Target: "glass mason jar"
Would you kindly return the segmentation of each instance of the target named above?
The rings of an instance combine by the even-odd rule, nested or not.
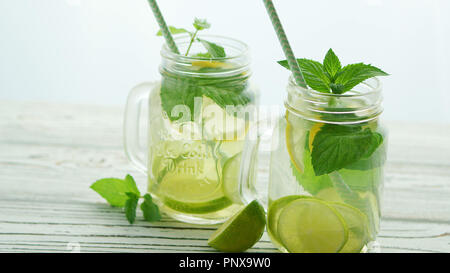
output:
[[[379,230],[380,218],[380,198],[383,186],[383,169],[386,156],[387,140],[387,133],[379,120],[382,109],[381,85],[377,77],[367,80],[350,91],[340,95],[320,92],[296,86],[291,77],[287,89],[287,98],[285,102],[286,113],[278,122],[274,129],[272,150],[270,156],[269,187],[268,232],[273,243],[283,252],[358,252],[370,250]]]
[[[238,193],[238,177],[241,159],[241,154],[248,129],[254,120],[253,113],[256,109],[257,90],[250,84],[250,64],[248,48],[244,43],[230,38],[208,35],[204,38],[225,48],[226,58],[207,58],[187,56],[172,53],[165,44],[161,50],[162,62],[160,66],[161,81],[154,83],[146,83],[139,85],[131,91],[128,100],[125,121],[125,148],[130,161],[148,175],[148,191],[157,202],[161,210],[170,216],[181,221],[198,224],[213,224],[223,222],[236,212],[243,205]],[[148,120],[143,122],[149,127],[145,146],[140,144],[139,120],[142,101],[148,105]],[[189,45],[190,37],[186,36],[174,39],[181,52],[185,52]],[[205,50],[194,42],[190,52]]]

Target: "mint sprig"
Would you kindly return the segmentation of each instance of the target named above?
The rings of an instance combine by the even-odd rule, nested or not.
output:
[[[195,41],[200,42],[204,46],[208,53],[199,53],[192,56],[203,58],[222,58],[226,57],[226,54],[224,48],[214,43],[197,37],[198,32],[204,30],[208,29],[212,26],[205,19],[201,19],[195,18],[193,25],[195,30],[193,31],[189,31],[183,28],[178,28],[173,26],[169,26],[169,30],[172,35],[185,34],[189,34],[191,38],[189,45],[184,55],[188,57],[191,47]],[[162,32],[163,31],[159,30],[156,35],[158,36],[162,36]]]
[[[158,208],[156,204],[154,204],[150,195],[146,194],[142,197],[132,176],[128,174],[125,179],[111,178],[106,178],[98,180],[92,184],[90,188],[97,192],[101,196],[112,206],[124,208],[125,214],[128,221],[131,225],[135,222],[137,206],[140,198],[145,199],[141,206],[145,220],[151,222],[160,220],[161,216]]]
[[[317,91],[325,93],[342,94],[350,90],[367,79],[378,76],[388,76],[389,74],[374,66],[362,63],[350,64],[342,67],[341,62],[332,49],[329,49],[322,63],[313,60],[305,59],[297,59],[297,60],[306,82],[309,87]],[[290,69],[287,60],[277,62],[287,69]]]
[[[232,64],[224,60],[210,63],[203,63],[207,65],[193,65],[192,69],[197,73],[202,73],[197,77],[193,77],[189,75],[178,75],[168,72],[164,74],[161,83],[161,104],[164,111],[171,121],[183,120],[184,121],[194,121],[196,113],[194,113],[195,105],[195,98],[207,97],[211,99],[218,105],[227,111],[227,106],[244,106],[251,102],[254,98],[248,90],[248,84],[247,80],[249,75],[243,74],[218,77],[213,75],[234,69]],[[197,37],[198,32],[210,28],[211,25],[205,20],[196,18],[193,24],[195,31],[189,31],[183,28],[169,27],[169,31],[174,35],[186,33],[191,37],[186,53],[184,55],[188,56],[193,43],[196,42],[200,43],[207,51],[194,54],[191,56],[203,59],[222,58],[226,57],[225,49],[221,46],[201,38]],[[156,35],[162,36],[161,30]],[[179,108],[180,105],[185,107]]]
[[[118,207],[124,207],[128,197],[126,193],[129,192],[134,193],[139,196],[140,194],[139,190],[138,190],[133,178],[128,175],[125,179],[111,178],[106,178],[98,180],[90,186],[95,191],[107,201],[111,206]]]

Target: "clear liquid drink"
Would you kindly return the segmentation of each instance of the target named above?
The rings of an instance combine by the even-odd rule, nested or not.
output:
[[[381,87],[378,79],[374,78],[361,84],[352,90],[342,95],[321,93],[297,86],[291,81],[288,87],[288,97],[286,101],[286,113],[279,121],[274,132],[275,137],[270,164],[268,224],[268,232],[273,242],[284,252],[362,252],[375,241],[379,229],[380,217],[380,198],[383,186],[383,169],[386,156],[387,134],[379,120],[381,112]]]
[[[223,222],[243,206],[238,193],[238,176],[244,140],[249,128],[254,120],[255,102],[258,92],[250,84],[249,58],[246,45],[236,40],[209,35],[208,40],[224,47],[228,56],[224,58],[206,58],[195,56],[186,56],[172,53],[165,46],[162,51],[162,63],[160,67],[161,81],[152,85],[148,97],[149,110],[146,172],[148,176],[148,190],[165,213],[181,221],[199,224],[212,224]],[[175,40],[182,53],[189,43],[189,37]],[[196,52],[196,44],[191,47],[191,52]]]

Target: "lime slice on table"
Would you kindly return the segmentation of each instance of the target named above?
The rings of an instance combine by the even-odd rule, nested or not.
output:
[[[318,199],[310,198],[302,198],[291,202],[282,210],[279,216],[277,229],[281,242],[289,252],[300,253],[335,253],[340,251],[347,241],[348,237],[348,229],[344,219],[337,210],[325,202]]]
[[[269,207],[268,214],[268,220],[267,225],[271,235],[278,241],[279,241],[277,228],[278,220],[280,214],[283,208],[289,203],[294,200],[296,200],[302,198],[310,198],[310,196],[294,195],[290,195],[278,199],[272,203]]]
[[[255,200],[254,200],[224,223],[219,229],[215,231],[208,241],[208,245],[218,250],[225,252],[242,252],[253,246],[261,237],[264,231],[265,225],[265,213],[263,207]]]
[[[342,203],[330,203],[344,218],[349,230],[348,239],[344,247],[338,252],[345,253],[359,253],[367,242],[368,238],[368,220],[366,216],[362,212],[356,208],[346,204]]]

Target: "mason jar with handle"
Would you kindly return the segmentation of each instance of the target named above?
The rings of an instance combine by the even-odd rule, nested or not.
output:
[[[270,164],[258,168],[269,170],[267,202],[267,229],[272,242],[283,252],[353,252],[376,251],[376,237],[379,231],[381,204],[387,144],[387,132],[379,120],[382,110],[381,82],[376,78],[370,78],[344,94],[324,93],[298,86],[291,77],[287,89],[287,98],[285,102],[285,113],[278,121],[273,131],[271,152],[265,155],[258,149],[259,141],[247,139],[244,152],[244,160],[251,161],[265,157],[270,157]],[[254,171],[243,165],[241,173],[243,183],[249,184],[245,200],[251,200],[258,191]]]
[[[126,108],[124,133],[126,154],[132,163],[148,176],[148,190],[159,205],[160,209],[170,216],[180,221],[198,224],[216,224],[226,220],[244,205],[240,196],[238,179],[244,141],[250,127],[255,120],[256,102],[258,93],[256,88],[250,84],[250,64],[248,47],[240,41],[225,37],[208,35],[204,38],[225,48],[226,58],[206,58],[201,55],[188,56],[172,53],[165,44],[161,50],[162,61],[160,67],[161,81],[140,84],[130,92]],[[182,53],[191,45],[190,52],[205,50],[196,44],[190,45],[190,36],[185,36],[174,40]],[[142,144],[140,140],[141,122],[147,125],[146,141]],[[147,106],[149,114],[146,118],[142,117],[142,109]]]

